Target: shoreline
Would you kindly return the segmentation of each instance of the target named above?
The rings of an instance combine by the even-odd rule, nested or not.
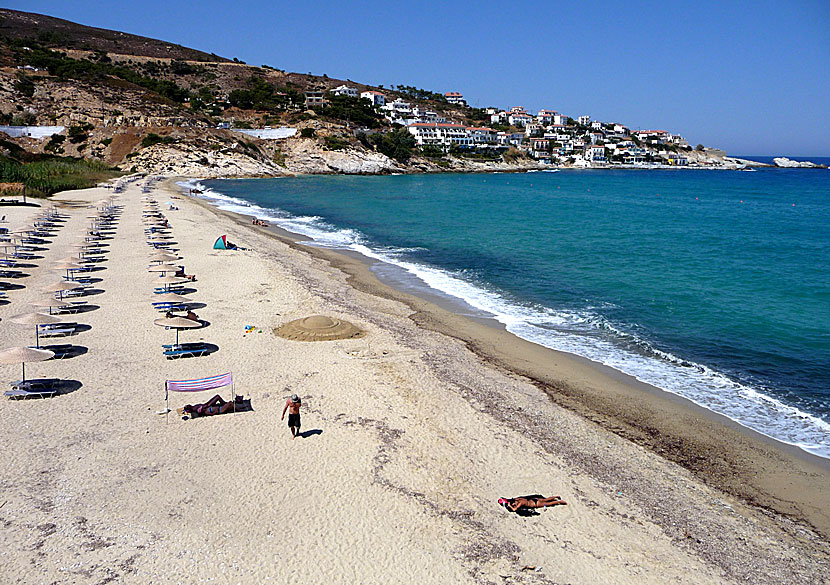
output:
[[[370,268],[376,261],[355,253],[303,245],[308,239],[275,226],[256,229],[329,264],[347,275],[347,282],[358,291],[405,304],[412,312],[409,318],[419,327],[457,339],[493,368],[527,378],[553,402],[612,432],[686,468],[705,483],[759,507],[805,523],[827,537],[830,533],[830,494],[826,488],[830,474],[830,461],[756,432],[684,398],[639,381],[626,374],[578,356],[546,348],[524,340],[492,324],[454,313],[437,303],[397,289],[381,281]],[[251,228],[249,216],[221,210],[198,197],[187,198],[219,215],[231,218],[239,225]],[[177,177],[165,180],[161,187],[182,196],[182,188],[175,183],[187,177]]]

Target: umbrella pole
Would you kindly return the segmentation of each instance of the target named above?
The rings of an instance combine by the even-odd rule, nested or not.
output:
[[[39,349],[39,327],[36,323],[36,348]]]
[[[22,375],[23,380],[21,381],[25,382],[25,362],[22,362],[23,376]]]

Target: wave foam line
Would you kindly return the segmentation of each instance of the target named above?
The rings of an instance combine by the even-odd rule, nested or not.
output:
[[[197,195],[223,210],[256,216],[270,221],[289,231],[311,238],[318,246],[353,250],[366,256],[401,268],[431,288],[458,299],[492,316],[514,335],[548,348],[574,354],[616,369],[641,381],[678,395],[764,435],[825,458],[830,458],[830,422],[787,404],[759,390],[737,382],[704,365],[684,360],[667,352],[653,348],[648,342],[620,330],[592,311],[563,311],[511,302],[498,293],[473,283],[459,274],[406,260],[403,249],[383,249],[372,245],[358,230],[338,229],[316,216],[294,216],[281,210],[266,208],[207,188],[196,180],[178,183],[186,189],[199,189],[203,194]],[[604,329],[644,350],[637,352],[623,348],[596,334]]]

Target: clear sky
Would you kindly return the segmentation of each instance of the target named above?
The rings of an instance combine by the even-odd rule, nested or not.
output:
[[[621,122],[634,129],[663,129],[683,134],[691,143],[724,148],[731,154],[759,155],[830,156],[830,1],[658,2],[630,0],[587,2],[397,1],[374,2],[297,0],[141,0],[126,2],[79,0],[1,1],[3,7],[47,14],[84,24],[157,38],[259,65],[377,84],[406,84],[436,91],[460,91],[472,106],[550,108],[572,116],[591,115],[593,119]]]

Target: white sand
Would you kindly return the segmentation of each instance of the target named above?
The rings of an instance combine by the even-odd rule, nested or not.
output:
[[[192,298],[207,305],[196,312],[211,325],[181,334],[181,341],[203,340],[220,348],[207,357],[167,361],[160,347],[175,335],[152,324],[158,314],[150,307],[154,275],[146,271],[150,250],[144,238],[139,188],[132,186],[122,195],[123,213],[98,288],[105,291],[88,299],[101,308],[72,317],[92,330],[46,343],[70,343],[88,348],[84,356],[27,365],[27,376],[73,379],[84,384],[77,391],[48,400],[0,401],[0,430],[5,446],[0,465],[0,582],[5,583],[328,583],[721,583],[752,572],[728,574],[717,552],[753,543],[752,554],[775,564],[813,567],[796,548],[774,562],[781,536],[763,516],[702,485],[686,471],[558,407],[526,380],[492,369],[455,340],[415,327],[404,305],[354,291],[343,274],[253,228],[244,227],[187,200],[177,202],[181,210],[167,212],[188,272],[198,276]],[[235,374],[237,392],[252,398],[253,412],[183,421],[174,413],[163,417],[164,381],[228,372]],[[32,344],[33,328],[10,324],[8,317],[31,309],[28,303],[44,296],[39,289],[60,279],[51,266],[85,228],[89,209],[77,209],[18,290],[9,292],[10,303],[0,307],[0,347]],[[695,543],[696,533],[681,539],[630,488],[645,478],[688,505],[692,515],[716,520],[724,541],[704,543],[714,551],[707,557]],[[305,344],[276,337],[271,329],[293,319],[319,313],[345,318],[369,332],[364,339]],[[506,512],[495,500],[528,493],[562,496],[569,505],[545,510],[526,519]],[[293,442],[280,416],[286,397],[294,392],[303,397],[303,431],[314,433]],[[212,251],[213,239],[223,233],[250,251]],[[109,194],[101,188],[64,194],[59,198],[95,201]],[[13,228],[35,215],[33,209],[4,209]],[[561,441],[540,442],[524,429],[530,420]],[[212,393],[172,396],[171,407],[208,399]],[[631,475],[586,474],[586,466],[602,470],[610,461]],[[3,365],[0,380],[19,379],[20,366]],[[248,323],[263,332],[243,334]],[[170,195],[153,192],[161,203]]]

